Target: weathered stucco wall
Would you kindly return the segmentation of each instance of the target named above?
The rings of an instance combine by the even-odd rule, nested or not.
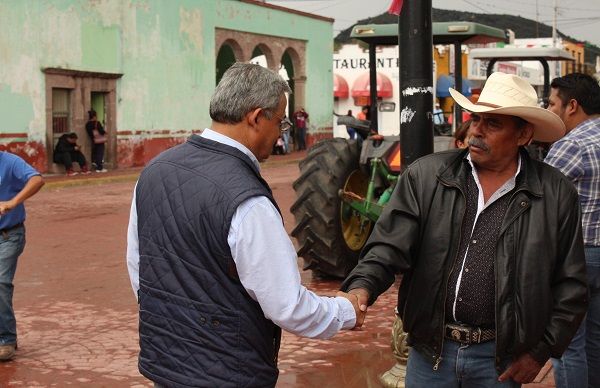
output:
[[[311,129],[317,133],[325,130],[330,132],[332,128],[333,99],[332,95],[333,83],[333,77],[331,65],[333,56],[332,24],[325,22],[274,9],[268,9],[234,1],[217,1],[216,14],[216,24],[223,28],[233,29],[255,33],[274,35],[307,41],[306,60],[306,104],[305,108],[310,115]]]
[[[332,23],[253,4],[230,0],[94,0],[38,0],[34,1],[6,0],[0,3],[0,147],[22,154],[41,171],[46,171],[47,161],[45,146],[48,131],[44,68],[58,68],[103,73],[124,74],[117,82],[116,99],[116,128],[108,128],[116,132],[116,159],[119,166],[142,165],[163,149],[182,141],[190,134],[210,125],[208,105],[215,83],[215,27],[307,40],[306,73],[310,75],[306,82],[306,108],[311,115],[312,126],[331,129],[332,87],[331,61],[332,57]],[[84,113],[90,107],[80,106],[74,113],[78,122],[85,120]],[[84,128],[70,128],[82,134]]]

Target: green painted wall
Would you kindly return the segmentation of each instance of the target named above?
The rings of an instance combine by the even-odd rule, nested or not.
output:
[[[115,26],[106,27],[90,23],[84,23],[81,27],[82,66],[86,69],[100,71],[107,71],[104,69],[120,69],[121,40],[120,29]]]
[[[215,24],[223,28],[254,33],[278,36],[307,41],[306,62],[306,109],[311,119],[311,126],[332,127],[333,95],[333,77],[331,64],[333,60],[333,40],[329,38],[333,33],[333,24],[328,22],[278,10],[255,6],[251,4],[243,3],[233,0],[221,0],[217,2]]]
[[[119,131],[186,130],[202,129],[210,124],[208,105],[215,83],[215,27],[307,40],[307,107],[314,126],[331,127],[332,95],[332,23],[232,0],[2,0],[0,6],[0,113],[6,112],[0,125],[0,132],[29,132],[30,140],[45,141],[46,126],[45,77],[41,69],[47,67],[124,74],[117,84],[117,125]]]
[[[27,96],[22,94],[13,93],[8,85],[2,85],[0,82],[0,116],[2,119],[0,126],[10,129],[9,133],[27,133],[29,130],[29,125],[33,117],[33,107],[31,99]],[[0,132],[4,132],[1,127]]]

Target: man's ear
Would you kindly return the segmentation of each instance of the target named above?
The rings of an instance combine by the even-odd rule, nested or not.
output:
[[[533,136],[534,132],[533,126],[531,123],[527,123],[523,129],[522,127],[521,133],[518,140],[518,144],[519,146],[530,145],[533,140]]]
[[[256,108],[248,113],[246,116],[247,121],[248,125],[252,126],[253,127],[257,125],[259,117],[263,111],[263,109],[261,108]]]
[[[566,113],[569,114],[576,114],[579,107],[578,101],[574,99],[571,99],[567,104],[566,109]]]

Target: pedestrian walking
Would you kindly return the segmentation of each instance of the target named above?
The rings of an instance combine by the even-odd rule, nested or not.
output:
[[[587,293],[585,265],[578,197],[573,184],[561,173],[548,165],[530,158],[524,148],[531,140],[554,141],[563,136],[566,128],[558,116],[537,106],[537,93],[527,82],[515,75],[493,73],[487,80],[477,104],[451,88],[451,95],[458,104],[472,113],[468,149],[454,149],[426,156],[411,164],[400,177],[391,199],[385,208],[363,250],[358,264],[342,285],[342,290],[357,294],[361,305],[369,305],[394,282],[396,274],[403,273],[397,308],[411,347],[408,360],[406,387],[516,387],[532,381],[549,358],[561,355],[574,335],[587,307]]]
[[[309,115],[304,108],[300,108],[298,111],[293,114],[294,121],[295,127],[295,132],[297,139],[297,150],[306,150],[306,138],[308,121]]]
[[[563,120],[568,134],[554,143],[545,159],[547,163],[557,168],[571,180],[577,189],[582,210],[583,237],[585,246],[585,256],[587,267],[587,280],[590,293],[590,300],[587,315],[563,356],[559,359],[553,359],[554,376],[557,388],[578,387],[600,387],[600,201],[600,85],[593,77],[579,73],[572,73],[552,80],[548,109],[558,115]]]
[[[363,313],[359,309],[356,297],[341,292],[337,297],[319,297],[301,285],[295,249],[283,226],[282,218],[270,188],[261,176],[259,162],[268,159],[276,138],[292,124],[285,116],[286,94],[291,92],[287,82],[275,73],[258,65],[237,63],[226,71],[215,90],[210,103],[211,127],[204,130],[201,136],[193,135],[184,143],[160,154],[141,173],[133,197],[128,233],[127,261],[132,285],[139,298],[140,372],[160,386],[253,387],[274,387],[278,378],[277,360],[282,329],[306,337],[329,338],[342,329],[351,329],[362,324]]]
[[[38,172],[21,158],[8,152],[0,151],[0,361],[7,361],[13,358],[17,347],[17,338],[16,321],[13,306],[13,294],[14,288],[13,281],[16,270],[18,258],[24,250],[25,244],[25,228],[24,224],[26,216],[24,201],[37,193],[44,184],[43,178]]]
[[[350,126],[346,125],[347,132],[349,137],[349,139],[356,139],[357,133],[356,134],[356,129]],[[353,117],[352,110],[348,110],[347,114],[348,115],[346,116]]]

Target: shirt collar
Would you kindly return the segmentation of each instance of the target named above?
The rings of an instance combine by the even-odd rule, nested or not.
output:
[[[593,117],[585,120],[580,123],[563,137],[563,139],[568,138],[575,136],[577,136],[573,134],[577,134],[580,132],[585,131],[596,126],[600,125],[600,117]]]
[[[260,166],[259,162],[252,152],[246,147],[242,144],[235,140],[227,136],[213,130],[207,127],[200,136],[207,139],[223,144],[233,147],[237,149],[247,155],[255,166],[260,172]]]
[[[521,156],[519,152],[518,157],[519,155],[518,161],[518,165],[516,173],[515,173],[513,178],[516,178],[521,170],[522,157]],[[473,171],[475,171],[475,173],[477,173],[476,170],[477,171],[471,159],[470,154],[471,153],[467,153],[467,155],[465,158],[469,163]]]
[[[519,152],[518,166],[515,174],[510,178],[489,197],[487,203],[484,200],[483,190],[480,183],[478,175],[477,170],[472,162],[471,158],[469,153],[466,157],[467,160],[471,166],[472,170],[472,174],[478,188],[479,193],[478,196],[478,201],[477,216],[486,208],[501,197],[512,190],[513,190],[516,185],[516,179],[521,169],[521,156]]]

